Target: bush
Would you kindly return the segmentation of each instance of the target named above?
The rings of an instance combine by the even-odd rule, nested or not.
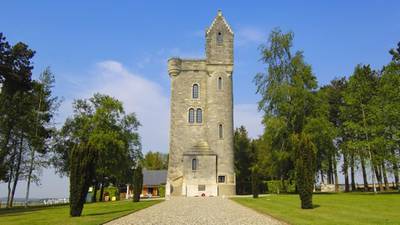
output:
[[[313,209],[312,201],[313,187],[315,182],[315,178],[316,152],[316,148],[308,134],[300,133],[302,134],[297,134],[292,137],[292,140],[295,145],[295,163],[296,179],[298,186],[299,195],[301,200],[301,209]]]
[[[110,186],[105,188],[104,187],[104,192],[103,194],[104,196],[100,196],[101,189],[97,190],[96,196],[96,200],[99,201],[100,201],[100,198],[106,196],[107,194],[111,200],[112,197],[116,197],[117,200],[119,200],[119,192],[117,187]]]
[[[159,196],[161,197],[165,197],[165,185],[160,185],[159,190]]]
[[[269,193],[273,193],[277,194],[282,193],[294,193],[296,190],[296,186],[294,181],[284,180],[283,182],[280,180],[270,180],[272,181],[267,181],[266,184],[268,192]]]

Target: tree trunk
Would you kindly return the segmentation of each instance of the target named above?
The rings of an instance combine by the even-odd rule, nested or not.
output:
[[[399,190],[400,190],[399,177],[399,171],[398,162],[396,157],[397,157],[394,149],[392,149],[393,160],[392,162],[393,166],[393,170],[395,181],[395,188]]]
[[[328,184],[332,184],[333,183],[332,174],[332,160],[330,156],[328,159],[328,165],[327,178]]]
[[[338,179],[337,164],[335,157],[334,155],[333,158],[333,170],[334,178],[335,188],[335,192],[339,192],[339,183]]]
[[[251,177],[252,191],[253,198],[258,198],[259,192],[259,186],[258,175],[258,171],[256,170],[257,171],[252,171]]]
[[[324,176],[322,168],[320,171],[321,181],[321,183],[324,184],[325,183],[324,180]]]
[[[20,172],[21,172],[20,169],[22,160],[23,146],[23,135],[21,134],[19,145],[19,150],[18,154],[17,163],[15,170],[14,180],[12,189],[11,194],[11,198],[9,204],[10,209],[13,205],[13,204],[15,193],[16,188],[19,180]]]
[[[8,182],[7,189],[8,187],[7,202],[6,207],[9,208],[11,197],[11,191],[12,175],[11,176],[12,172],[10,170],[10,176]]]
[[[103,202],[104,200],[104,195],[103,197],[104,193],[104,182],[102,179],[101,184],[100,194],[99,198],[100,196],[99,202]]]
[[[93,193],[92,198],[92,202],[97,202],[97,198],[95,197],[97,197],[98,183],[97,181],[94,182]]]
[[[382,182],[381,174],[378,167],[374,164],[373,167],[375,172],[375,176],[377,180],[379,186],[379,190],[382,191],[383,191],[383,187]]]
[[[26,191],[25,203],[25,207],[29,206],[28,205],[29,197],[30,186],[32,173],[33,173],[35,157],[35,148],[33,147],[31,147],[31,151],[30,164],[28,174],[27,186]],[[39,117],[39,112],[41,109],[41,101],[42,103],[41,93],[40,93],[36,119],[35,130],[35,137],[37,138],[38,131]]]
[[[389,190],[389,186],[388,179],[386,171],[385,163],[383,161],[382,164],[382,168],[381,168],[383,179],[384,179],[385,189],[387,191]]]
[[[369,190],[368,185],[367,175],[365,166],[365,162],[363,156],[360,156],[360,158],[362,169],[362,173],[364,185],[364,191],[368,191]]]
[[[355,172],[354,168],[355,164],[354,159],[354,153],[351,153],[351,161],[350,165],[351,169],[351,183],[352,191],[356,191],[355,176]]]
[[[347,154],[343,153],[343,161],[344,159],[343,165],[343,169],[345,185],[345,192],[349,192],[350,189],[349,184],[348,166],[348,161]]]

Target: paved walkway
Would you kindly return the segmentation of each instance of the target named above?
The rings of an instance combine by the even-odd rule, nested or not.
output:
[[[176,197],[155,205],[110,222],[106,224],[113,225],[177,225],[226,225],[230,224],[237,225],[244,225],[248,224],[255,225],[269,225],[282,224],[282,223],[268,216],[259,213],[236,203],[231,200],[217,197],[205,198],[200,197],[196,198],[190,198]]]

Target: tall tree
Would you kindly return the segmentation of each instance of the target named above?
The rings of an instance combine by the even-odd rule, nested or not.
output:
[[[57,97],[52,96],[52,89],[54,86],[55,80],[53,74],[48,67],[40,76],[38,82],[34,83],[32,99],[32,119],[34,119],[31,124],[32,128],[29,134],[30,143],[28,148],[28,168],[26,176],[27,182],[25,204],[25,206],[28,206],[31,181],[38,181],[38,178],[35,172],[40,172],[41,167],[48,165],[48,158],[46,153],[49,152],[51,138],[53,135],[55,129],[52,120],[60,102]]]
[[[347,87],[345,91],[344,98],[346,106],[343,113],[345,114],[347,119],[344,125],[347,130],[352,136],[353,138],[347,141],[350,148],[356,150],[358,154],[361,163],[365,190],[368,190],[367,172],[366,165],[366,160],[370,161],[371,165],[371,171],[376,171],[374,168],[374,164],[378,163],[378,158],[376,157],[377,149],[372,149],[372,144],[374,124],[373,121],[376,115],[373,108],[372,101],[375,96],[376,96],[378,84],[378,77],[377,72],[372,70],[369,65],[357,65],[353,74],[349,79]],[[375,190],[375,180],[373,175],[372,180]]]
[[[0,87],[1,85],[0,99],[0,180],[10,181],[12,175],[10,170],[11,166],[8,164],[14,162],[9,159],[16,159],[15,155],[17,146],[17,139],[21,142],[17,136],[22,134],[22,130],[18,131],[16,129],[17,124],[21,124],[24,119],[24,116],[30,111],[22,104],[27,103],[24,98],[28,97],[32,89],[33,84],[32,81],[32,59],[35,53],[25,44],[20,42],[12,46],[8,43],[2,33],[0,33]]]
[[[123,107],[121,102],[111,97],[99,94],[95,94],[93,97],[87,100],[76,100],[73,105],[74,109],[74,116],[66,121],[60,133],[56,149],[58,158],[66,160],[61,166],[61,171],[65,171],[67,164],[70,178],[70,216],[80,216],[82,211],[86,196],[89,188],[98,174],[103,172],[103,175],[119,177],[126,173],[125,171],[130,170],[136,162],[137,152],[140,151],[140,140],[137,131],[138,126],[140,125],[134,114],[125,114]]]
[[[139,202],[140,200],[140,196],[142,192],[143,182],[143,174],[142,167],[139,163],[135,169],[134,167],[133,178],[133,188],[134,192],[133,201],[135,202]]]
[[[241,126],[235,130],[234,135],[234,162],[236,178],[236,194],[247,194],[251,192],[251,157],[250,140],[246,128],[243,126]]]
[[[316,159],[312,155],[312,151],[303,151],[304,156],[299,158],[295,158],[297,152],[302,151],[299,149],[300,143],[307,142],[300,137],[309,137],[305,134],[302,134],[309,119],[315,117],[316,96],[314,93],[317,87],[317,81],[311,70],[311,66],[304,62],[304,57],[302,52],[298,51],[293,54],[291,50],[294,36],[292,32],[284,33],[279,29],[275,29],[270,34],[268,44],[261,46],[262,59],[264,63],[268,64],[268,68],[266,73],[260,73],[256,75],[254,80],[257,87],[257,91],[262,97],[259,103],[259,109],[263,110],[265,114],[263,120],[267,133],[274,129],[278,129],[278,134],[270,133],[271,141],[271,151],[282,152],[283,159],[281,161],[285,162],[287,170],[284,176],[301,176],[300,166],[295,166],[302,163],[305,165],[311,163],[310,168],[313,164],[309,160]],[[315,174],[309,171],[306,175],[311,177],[304,182],[297,184],[299,189],[303,189],[308,190],[308,187],[313,184]],[[306,194],[306,192],[300,192],[300,198],[302,202],[302,206],[310,206],[306,203],[311,201],[312,195]]]

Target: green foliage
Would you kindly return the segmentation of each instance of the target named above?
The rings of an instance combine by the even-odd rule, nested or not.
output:
[[[139,124],[134,114],[125,114],[123,107],[121,102],[111,97],[95,93],[94,97],[87,100],[76,100],[74,103],[74,117],[68,118],[60,132],[55,149],[56,160],[64,160],[59,163],[60,167],[60,171],[66,171],[70,178],[70,216],[80,216],[82,211],[84,202],[89,186],[100,181],[103,187],[107,182],[113,181],[115,183],[129,182],[132,172],[132,168],[137,165],[141,157],[139,137],[137,131]]]
[[[118,188],[113,186],[108,186],[110,187],[106,187],[105,186],[104,191],[103,195],[105,196],[107,195],[110,197],[110,201],[112,197],[116,197],[117,200],[119,200],[119,193]],[[101,196],[100,195],[100,190],[97,190],[96,196],[96,200],[99,201],[100,201]]]
[[[312,199],[312,195],[315,181],[315,172],[316,152],[317,150],[315,146],[312,142],[310,136],[304,133],[299,134],[292,135],[292,142],[294,143],[295,157],[296,178],[296,182],[301,201],[301,209],[313,209]]]
[[[12,207],[15,192],[17,185],[20,180],[27,180],[28,184],[26,198],[29,198],[29,186],[31,181],[38,182],[39,180],[38,175],[42,168],[47,166],[47,154],[50,147],[50,141],[53,134],[53,125],[51,121],[57,108],[58,104],[57,98],[52,97],[52,90],[54,83],[54,77],[49,68],[48,68],[40,75],[38,80],[32,80],[32,59],[35,53],[25,44],[20,42],[12,46],[6,40],[2,33],[0,33],[0,85],[1,89],[0,94],[0,181],[8,182],[10,188],[8,192],[8,207]]]
[[[161,197],[165,197],[165,185],[160,185],[158,190],[159,192],[159,196]]]
[[[167,169],[168,167],[168,154],[164,154],[159,152],[154,152],[150,151],[146,153],[143,160],[143,166],[148,170],[160,170]]]
[[[143,184],[143,175],[142,166],[139,164],[135,170],[134,168],[133,179],[133,190],[134,194],[133,199],[134,202],[139,202],[140,200],[140,196],[142,192]]]
[[[284,180],[271,180],[266,182],[267,189],[269,193],[279,194],[282,193],[294,193],[296,190],[296,186],[294,181]]]
[[[280,29],[275,29],[270,33],[268,45],[262,45],[261,48],[262,59],[268,66],[267,72],[257,74],[254,80],[257,87],[257,92],[263,97],[259,102],[259,108],[265,112],[263,122],[265,126],[265,132],[261,140],[267,147],[264,148],[267,152],[265,159],[268,165],[266,171],[270,172],[270,177],[281,180],[293,179],[295,176],[302,201],[302,208],[306,208],[310,207],[312,191],[309,191],[309,186],[314,184],[315,169],[314,169],[316,157],[312,154],[316,154],[315,146],[307,134],[309,123],[314,120],[323,121],[320,117],[324,116],[326,110],[320,106],[320,97],[315,94],[317,86],[317,81],[311,70],[311,66],[306,63],[302,52],[298,51],[293,54],[291,51],[294,34],[292,32],[284,33]],[[306,168],[308,164],[313,169],[305,171],[299,171]],[[299,148],[299,146],[305,146],[309,148],[305,150]],[[322,140],[325,145],[329,140]],[[299,183],[299,176],[303,180]],[[303,137],[308,137],[303,141]]]
[[[236,194],[247,194],[251,193],[251,169],[253,158],[250,147],[250,141],[245,127],[241,126],[240,128],[236,128],[234,135],[234,157],[235,161],[234,162],[236,177]]]

